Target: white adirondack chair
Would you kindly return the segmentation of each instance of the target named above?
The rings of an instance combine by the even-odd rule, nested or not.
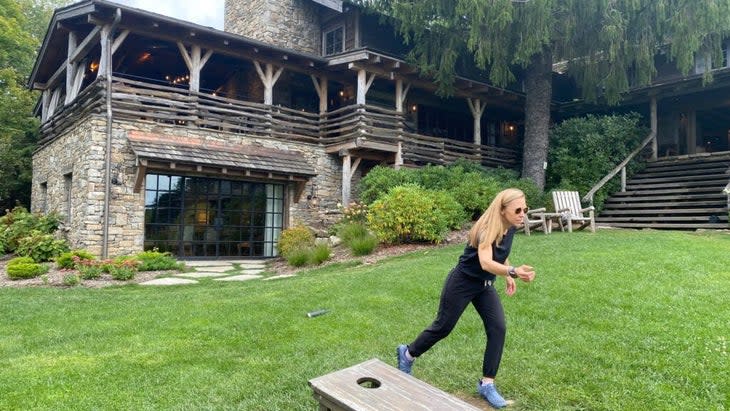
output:
[[[552,196],[555,209],[555,212],[561,215],[560,221],[561,231],[567,224],[568,232],[573,232],[573,223],[576,222],[579,224],[577,230],[590,226],[591,232],[595,232],[595,225],[594,214],[595,208],[591,206],[583,208],[581,204],[578,191],[553,191]]]
[[[540,229],[546,234],[550,233],[546,220],[545,215],[546,208],[530,209],[524,216],[523,224],[523,228],[526,235],[530,235],[531,230],[535,229],[540,230]]]

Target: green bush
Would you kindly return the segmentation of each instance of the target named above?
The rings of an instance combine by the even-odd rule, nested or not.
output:
[[[465,174],[465,178],[448,190],[456,201],[461,205],[470,219],[474,220],[479,217],[502,188],[500,182],[495,178],[481,173],[472,172]]]
[[[331,255],[331,247],[327,244],[317,244],[311,252],[310,261],[313,264],[318,265],[329,259]]]
[[[100,262],[93,260],[81,260],[77,265],[76,263],[76,267],[82,279],[89,280],[96,279],[100,277],[104,271],[102,266],[101,266]]]
[[[649,130],[640,124],[641,116],[635,113],[622,115],[597,116],[591,115],[584,117],[565,120],[551,130],[548,157],[548,167],[546,173],[546,191],[557,189],[576,190],[584,196],[597,182],[628,156],[648,134]],[[620,189],[620,182],[617,177],[608,182],[594,197],[594,205],[598,209],[602,208],[603,203],[610,194]],[[638,157],[627,166],[627,173],[629,177],[644,166],[643,161]]]
[[[0,242],[4,252],[15,252],[21,239],[30,235],[34,231],[38,231],[44,234],[50,234],[57,230],[61,218],[56,213],[52,213],[42,216],[31,214],[23,206],[18,206],[0,218]]]
[[[136,254],[135,257],[139,262],[138,271],[149,271],[172,270],[177,270],[182,268],[185,264],[178,263],[171,253],[167,252],[163,253],[156,250],[146,251]]]
[[[281,256],[288,259],[288,257],[294,250],[305,249],[310,249],[314,247],[315,241],[315,237],[312,231],[308,228],[302,225],[299,225],[283,230],[278,241],[278,251]]]
[[[88,251],[83,249],[78,249],[62,253],[59,257],[55,260],[57,268],[62,269],[71,269],[76,268],[77,264],[77,260],[91,261],[95,260],[95,256]]]
[[[446,201],[447,196],[430,190],[426,190],[414,184],[410,184],[393,188],[384,196],[371,205],[368,217],[368,224],[380,241],[388,243],[400,243],[425,241],[438,243],[443,239],[451,224],[459,219],[457,212],[463,214],[463,210]]]
[[[28,256],[37,262],[51,261],[65,252],[69,250],[68,243],[64,240],[56,239],[53,234],[46,234],[39,230],[33,230],[30,234],[20,239],[17,247],[15,253],[21,256]]]
[[[35,263],[35,261],[30,257],[25,256],[23,257],[17,257],[13,258],[8,261],[7,266],[8,267],[19,264],[26,264]]]
[[[366,236],[368,233],[367,227],[363,224],[359,223],[348,223],[340,226],[337,232],[337,236],[341,239],[344,244],[349,246],[349,244],[353,239]]]
[[[296,267],[301,267],[306,265],[312,258],[312,249],[307,247],[308,248],[295,248],[288,251],[285,257],[289,265]]]
[[[109,272],[112,278],[116,280],[124,281],[128,280],[133,279],[137,271],[136,266],[125,264],[121,265],[113,265],[109,266]]]
[[[63,276],[63,277],[62,281],[65,286],[67,286],[71,287],[79,285],[81,281],[78,275],[73,273],[68,273]]]
[[[348,245],[352,252],[356,256],[362,256],[371,254],[378,244],[378,238],[368,232],[367,235],[360,237],[353,238]]]
[[[348,247],[352,252],[356,256],[368,255],[374,250],[378,243],[377,237],[370,233],[365,225],[361,223],[348,223],[340,226],[338,230],[337,235],[342,241],[344,245]]]
[[[20,262],[22,263],[8,264],[6,268],[8,277],[12,280],[25,279],[33,278],[48,272],[48,268],[46,265],[33,262]]]
[[[384,166],[376,166],[367,173],[361,180],[359,184],[359,188],[360,192],[359,196],[361,201],[365,204],[370,205],[381,196],[386,194],[390,189],[404,184],[416,182],[415,175],[415,171],[410,169],[404,169],[396,170],[390,167]],[[349,205],[342,205],[346,207]]]

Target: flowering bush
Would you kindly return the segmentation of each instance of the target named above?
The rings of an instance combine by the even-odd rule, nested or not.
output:
[[[339,204],[338,205],[341,210],[343,215],[342,220],[343,223],[365,223],[367,220],[368,207],[365,203],[351,202],[346,208]]]

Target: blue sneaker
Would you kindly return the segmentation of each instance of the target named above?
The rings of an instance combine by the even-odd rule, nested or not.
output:
[[[414,360],[407,360],[406,354],[408,347],[402,344],[397,347],[397,351],[398,369],[407,374],[411,374],[411,370]]]
[[[477,391],[492,407],[497,409],[506,407],[508,404],[506,400],[500,395],[495,386],[494,383],[482,384],[481,379],[477,384]]]

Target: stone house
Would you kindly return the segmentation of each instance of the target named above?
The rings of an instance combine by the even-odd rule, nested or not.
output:
[[[378,18],[343,0],[226,0],[224,32],[103,0],[86,0],[55,11],[28,84],[43,93],[36,110],[42,121],[40,144],[33,158],[32,212],[58,212],[63,216],[68,238],[74,248],[85,248],[100,256],[114,256],[155,248],[183,258],[274,257],[280,230],[300,222],[321,230],[338,216],[338,206],[357,198],[356,182],[375,165],[386,164],[394,167],[445,164],[464,158],[491,167],[517,168],[520,160],[524,119],[524,97],[519,82],[508,88],[495,88],[477,71],[457,78],[453,98],[437,98],[434,84],[403,58],[407,50],[391,28],[381,26]],[[695,151],[704,135],[680,120],[705,121],[693,102],[679,109],[674,100],[671,109],[659,109],[660,126],[668,130],[659,140],[659,147],[677,146],[672,154]],[[644,112],[663,93],[676,101],[699,90],[695,79],[678,78],[655,87],[636,91],[627,104]],[[715,85],[718,96],[706,119],[725,133],[714,148],[726,150],[730,120],[720,96],[727,87],[725,71],[721,69]],[[556,74],[555,115],[560,118],[582,110],[573,104],[574,89]]]

